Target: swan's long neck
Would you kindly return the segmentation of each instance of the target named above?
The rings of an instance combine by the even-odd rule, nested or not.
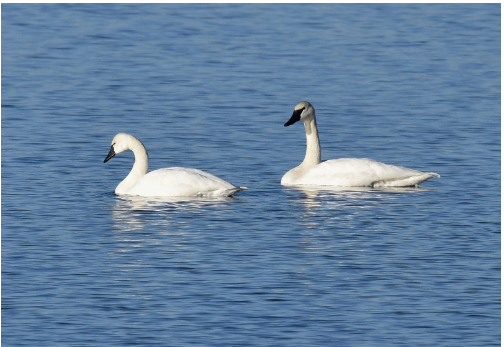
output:
[[[128,148],[133,151],[135,157],[135,161],[133,166],[130,172],[124,180],[119,184],[115,190],[116,194],[126,194],[131,187],[141,178],[148,172],[149,160],[147,151],[145,147],[138,139],[131,137],[128,144]]]
[[[302,166],[306,171],[317,165],[321,162],[321,151],[318,133],[316,121],[315,116],[313,118],[304,122],[305,129],[306,133],[307,143],[306,154],[304,159],[300,166]]]

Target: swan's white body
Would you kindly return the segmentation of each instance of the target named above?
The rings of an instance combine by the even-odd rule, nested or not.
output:
[[[141,141],[129,134],[119,133],[113,138],[110,152],[104,161],[104,163],[117,154],[129,149],[132,150],[135,156],[135,162],[132,169],[128,175],[115,189],[115,193],[120,195],[124,194],[129,195],[147,196],[184,197],[226,197],[248,188],[242,187],[237,187],[209,173],[197,169],[178,167],[165,168],[152,171],[147,174],[149,162],[147,151]]]
[[[282,177],[281,184],[286,186],[299,185],[336,186],[343,187],[372,187],[376,188],[387,187],[401,187],[416,186],[428,179],[434,177],[441,177],[436,173],[427,173],[399,166],[389,165],[370,159],[345,158],[321,161],[321,152],[314,108],[310,103],[303,101],[296,105],[294,112],[291,118],[284,126],[290,125],[300,120],[304,122],[307,140],[307,148],[304,161],[298,166],[290,170]]]

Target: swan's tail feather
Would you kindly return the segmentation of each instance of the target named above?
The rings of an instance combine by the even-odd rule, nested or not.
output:
[[[234,187],[236,188],[231,188],[226,190],[224,195],[228,197],[230,197],[239,192],[244,190],[248,190],[248,188],[246,187]]]
[[[374,182],[370,185],[374,188],[395,187],[418,187],[420,183],[421,183],[431,178],[440,178],[439,174],[430,172],[432,173],[423,173],[419,175],[412,176],[404,178],[389,180],[385,180]]]

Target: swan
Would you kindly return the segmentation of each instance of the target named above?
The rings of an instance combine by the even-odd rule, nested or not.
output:
[[[148,173],[149,157],[146,149],[142,142],[134,136],[123,133],[118,133],[112,140],[111,148],[103,163],[105,163],[117,154],[129,150],[133,151],[135,158],[134,164],[130,172],[127,176],[115,189],[115,193],[119,195],[132,195],[152,197],[156,196],[187,197],[229,197],[238,192],[247,189],[246,187],[237,187],[211,174],[198,169],[179,167],[164,168],[152,171]]]
[[[284,125],[286,127],[302,120],[305,127],[307,142],[306,154],[302,164],[288,171],[281,179],[281,184],[285,186],[317,185],[322,186],[359,187],[383,188],[388,187],[417,187],[423,182],[432,177],[441,177],[436,173],[427,173],[399,166],[389,165],[370,159],[345,158],[321,161],[321,151],[314,109],[310,102],[302,101],[295,106],[292,116]]]

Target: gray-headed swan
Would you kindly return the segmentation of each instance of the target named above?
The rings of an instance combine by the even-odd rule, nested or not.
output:
[[[284,126],[288,126],[299,121],[303,121],[306,133],[307,143],[306,155],[302,163],[298,166],[290,170],[282,177],[281,184],[286,186],[299,185],[307,185],[353,187],[372,187],[376,188],[387,187],[402,187],[417,186],[428,179],[434,177],[441,177],[436,173],[427,173],[403,167],[386,164],[370,159],[345,158],[321,161],[321,152],[314,107],[308,102],[302,101],[295,106],[292,116]]]

